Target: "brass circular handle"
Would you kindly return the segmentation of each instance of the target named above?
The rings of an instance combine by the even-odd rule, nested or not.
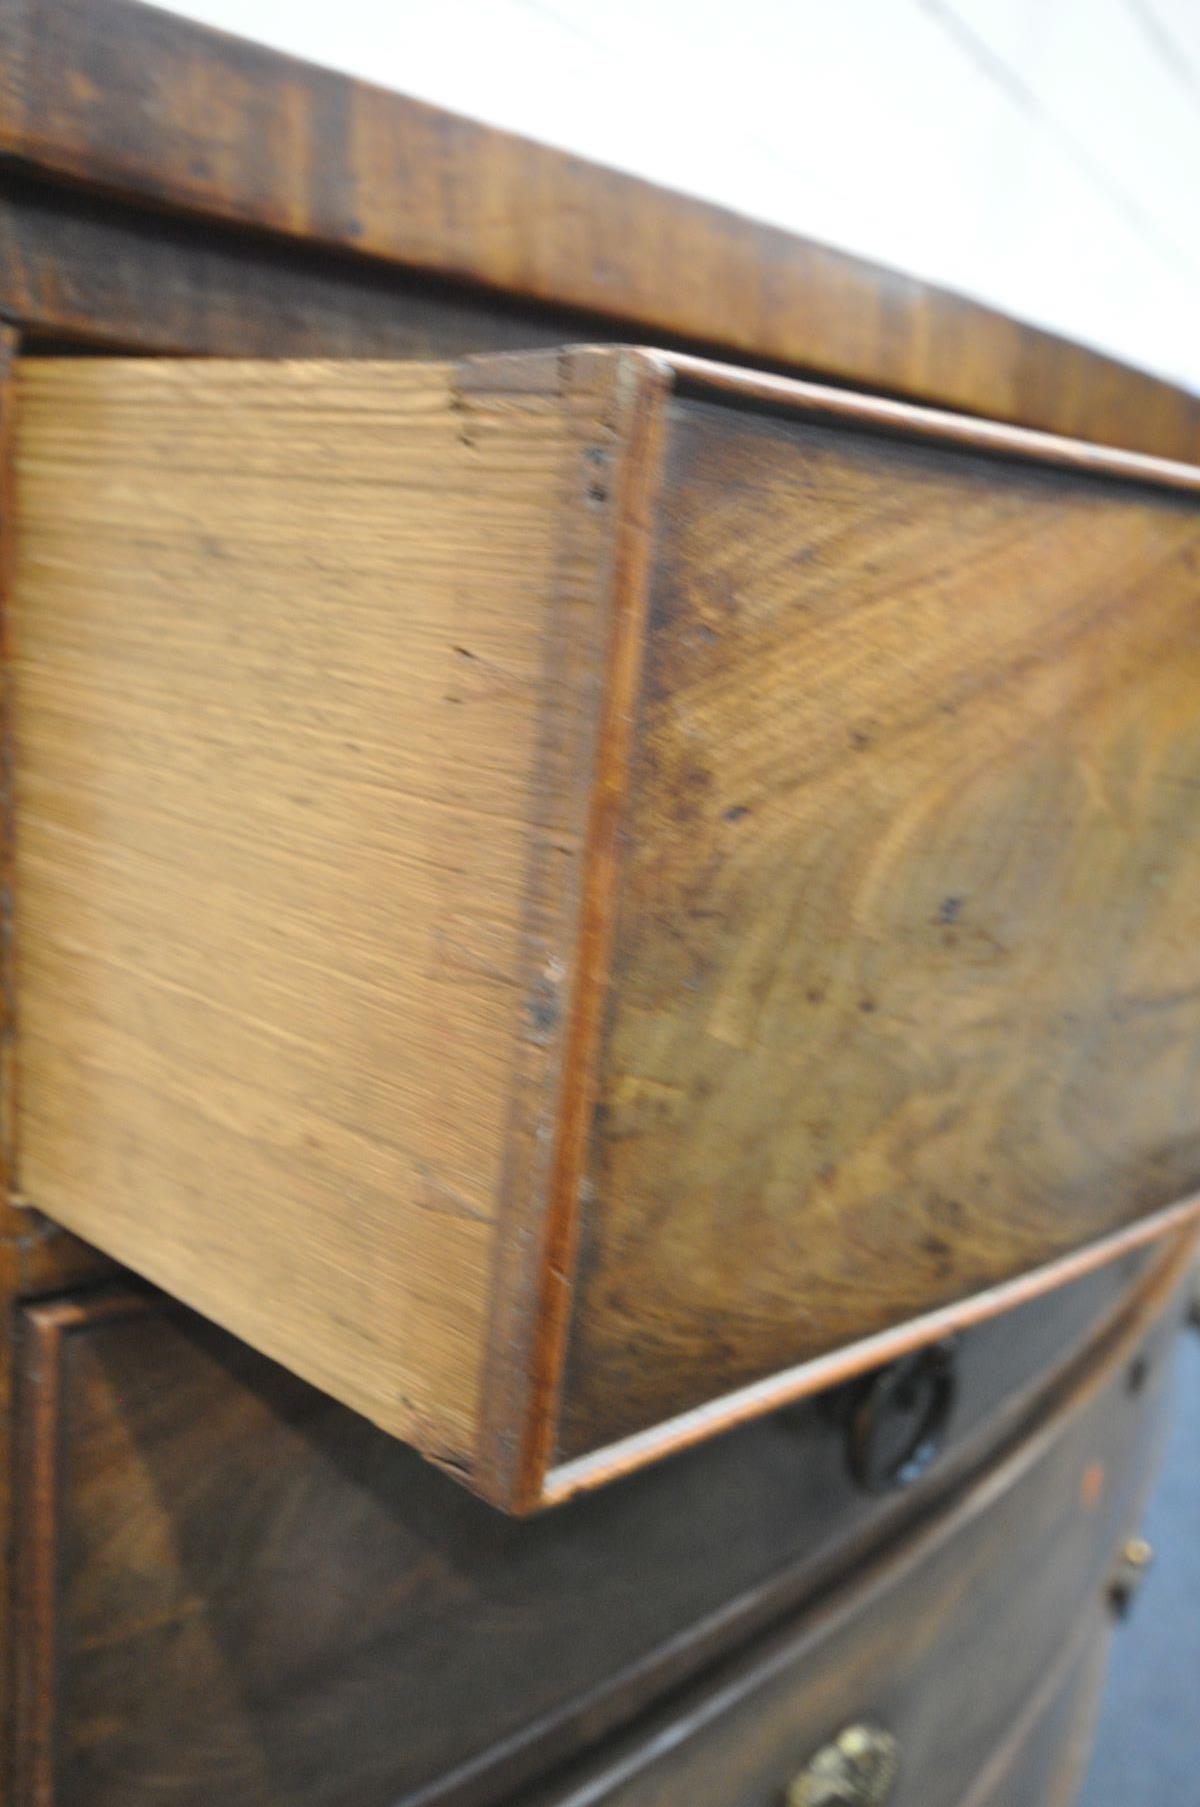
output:
[[[958,1393],[952,1344],[942,1343],[903,1357],[882,1369],[865,1383],[849,1419],[847,1451],[851,1474],[863,1489],[878,1494],[910,1485],[924,1474],[937,1456]]]
[[[898,1741],[882,1728],[858,1723],[843,1729],[832,1742],[820,1749],[790,1785],[785,1796],[786,1807],[883,1807],[892,1794],[899,1768]]]
[[[1109,1582],[1108,1597],[1114,1613],[1120,1618],[1126,1617],[1130,1612],[1154,1559],[1154,1549],[1143,1537],[1130,1538],[1122,1547],[1117,1563]]]

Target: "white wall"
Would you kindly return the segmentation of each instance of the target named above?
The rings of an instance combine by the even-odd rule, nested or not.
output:
[[[173,10],[737,209],[952,287],[1200,389],[1200,0],[332,0],[171,0]]]

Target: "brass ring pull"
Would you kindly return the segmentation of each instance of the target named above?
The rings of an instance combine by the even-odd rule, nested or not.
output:
[[[842,1730],[832,1742],[819,1750],[787,1790],[785,1807],[884,1807],[893,1790],[899,1769],[898,1745],[894,1737],[882,1728],[856,1723]]]

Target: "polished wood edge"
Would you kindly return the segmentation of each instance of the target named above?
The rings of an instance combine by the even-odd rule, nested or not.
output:
[[[649,561],[669,384],[658,362],[633,349],[578,347],[551,354],[470,358],[459,364],[460,382],[485,385],[498,394],[554,367],[567,406],[574,397],[602,394],[611,442],[607,469],[608,556],[597,575],[596,602],[609,623],[592,772],[588,776],[581,890],[574,933],[575,973],[567,1014],[553,1141],[542,1187],[531,1187],[528,1171],[506,1172],[495,1270],[478,1453],[470,1484],[493,1503],[519,1515],[536,1507],[553,1446],[570,1311],[587,1138],[596,1088],[598,1047],[616,899],[616,839],[633,731],[633,702],[640,676]],[[517,1119],[529,1118],[523,1085],[515,1102]]]
[[[1187,455],[1200,448],[1200,400],[1178,387],[961,296],[714,205],[128,0],[8,0],[0,13],[0,155],[20,167],[159,209],[198,213],[539,302],[600,315],[689,343],[896,393],[925,396],[956,408],[1099,437],[1128,436],[1143,448]]]
[[[648,1429],[549,1470],[538,1503],[548,1507],[630,1473],[649,1462],[679,1451],[738,1425],[836,1385],[1052,1291],[1104,1265],[1128,1251],[1180,1231],[1190,1232],[1180,1263],[1185,1267],[1193,1259],[1200,1220],[1200,1194],[1196,1194],[1039,1268],[816,1359],[773,1374]]]
[[[840,389],[686,355],[646,348],[645,354],[671,373],[680,389],[746,404],[761,404],[843,425],[904,437],[936,441],[968,450],[1200,495],[1200,464],[1187,463],[1027,428],[971,418],[941,410]]]
[[[626,451],[613,500],[616,533],[611,580],[613,628],[607,666],[598,759],[587,834],[586,879],[577,955],[578,973],[566,1067],[568,1082],[562,1104],[532,1377],[533,1408],[526,1417],[527,1432],[517,1492],[519,1507],[529,1510],[538,1502],[556,1442],[582,1213],[582,1197],[590,1130],[598,1090],[601,1038],[618,901],[619,837],[635,736],[636,700],[641,682],[657,502],[664,476],[668,379],[657,362],[634,353],[622,358],[622,374],[633,394]]]
[[[815,1603],[799,1622],[789,1621],[760,1639],[748,1655],[735,1653],[682,1701],[677,1698],[642,1729],[631,1729],[597,1775],[595,1756],[569,1772],[564,1786],[555,1781],[532,1796],[531,1807],[593,1807],[608,1796],[615,1783],[636,1777],[710,1725],[720,1722],[847,1624],[866,1619],[886,1596],[958,1539],[1046,1458],[1074,1424],[1102,1395],[1147,1336],[1175,1309],[1196,1245],[1195,1234],[1179,1238],[1101,1351],[1054,1400],[1029,1433],[973,1482],[896,1544],[877,1549],[846,1583]]]
[[[16,1401],[16,1507],[14,1535],[13,1637],[10,1641],[14,1666],[13,1755],[13,1795],[20,1807],[56,1807],[55,1742],[59,1683],[56,1626],[64,1452],[61,1412],[64,1354],[68,1337],[77,1330],[147,1315],[159,1306],[154,1295],[124,1286],[25,1307],[20,1320],[21,1359]]]
[[[516,1511],[533,1342],[537,1334],[535,1303],[544,1284],[547,1203],[552,1194],[555,1151],[548,1125],[559,1121],[559,1101],[569,1064],[571,1002],[567,996],[552,1031],[552,1044],[541,1048],[533,1037],[523,1037],[511,1084],[483,1349],[479,1414],[467,1471],[460,1476],[484,1499],[506,1511]],[[504,406],[539,400],[568,415],[577,399],[587,427],[602,410],[598,396],[615,367],[586,350],[566,348],[500,356],[469,356],[454,364],[451,385],[455,406]],[[578,912],[568,921],[569,901],[546,868],[543,846],[535,835],[526,863],[521,933],[521,995],[535,997],[545,969],[551,920],[559,928],[563,947],[578,939]],[[571,486],[577,474],[569,457],[563,477],[567,491],[554,496],[557,540],[551,582],[576,563],[579,513]],[[574,648],[558,629],[567,614],[551,605],[540,658],[543,695],[569,665]],[[557,722],[543,709],[531,783],[540,798],[551,788],[551,768],[563,756]],[[602,584],[596,583],[595,606],[603,608]],[[580,886],[586,885],[586,855],[581,862]],[[574,775],[578,785],[587,782],[582,769]]]
[[[553,1202],[556,1147],[546,1127],[561,1120],[561,1095],[570,1070],[575,979],[564,1001],[555,1047],[555,1072],[530,1041],[524,1041],[511,1092],[483,1360],[481,1403],[468,1484],[490,1503],[510,1512],[518,1510],[527,1413],[532,1409],[530,1378],[537,1335],[537,1301],[547,1285],[548,1245],[553,1239]],[[452,385],[456,401],[506,406],[509,399],[541,397],[567,414],[577,406],[590,429],[614,404],[604,393],[618,366],[581,347],[498,356],[485,354],[464,358],[455,367]],[[523,994],[533,996],[546,959],[546,913],[553,891],[536,845],[527,864],[522,944]],[[578,499],[572,487],[577,473],[568,459],[565,494],[557,495],[557,562],[551,581],[577,562]],[[573,648],[554,632],[560,611],[551,606],[542,656],[542,680],[548,690],[560,676]],[[561,754],[557,725],[546,710],[540,727],[535,786],[544,795],[551,765]],[[568,923],[558,911],[565,944],[578,943],[578,913],[588,876],[584,849],[574,921]],[[601,616],[607,603],[602,578],[596,577],[594,599]],[[576,780],[587,784],[582,768]]]

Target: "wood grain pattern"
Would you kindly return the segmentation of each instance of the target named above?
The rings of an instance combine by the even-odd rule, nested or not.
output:
[[[0,189],[0,313],[22,323],[28,342],[232,357],[339,357],[444,358],[484,350],[520,350],[600,335],[595,324],[571,310],[538,307],[475,294],[407,271],[185,216],[152,217],[125,205],[6,170]]]
[[[1195,497],[980,454],[882,433],[888,411],[848,402],[863,418],[824,422],[747,404],[796,402],[791,389],[728,373],[728,405],[715,384],[673,402],[618,891],[620,895],[560,1446],[568,1458],[638,1432],[793,1361],[803,1362],[1025,1271],[1192,1192],[1200,1181],[1200,1075],[1195,1058],[1200,969],[1200,630],[1200,511]]]
[[[21,380],[17,684],[22,1073],[18,1180],[31,1202],[465,1475],[491,1498],[526,1509],[1006,1307],[1194,1214],[1200,1174],[1196,776],[1200,770],[1199,471],[650,353],[601,349],[438,366],[36,362]]]
[[[18,1634],[28,1680],[19,1715],[23,1801],[70,1807],[157,1807],[166,1791],[177,1807],[385,1807],[477,1807],[510,1795],[820,1594],[958,1490],[1049,1411],[1083,1369],[1124,1345],[1128,1324],[1176,1256],[1142,1253],[963,1336],[956,1354],[957,1398],[941,1459],[911,1491],[879,1497],[858,1490],[846,1469],[839,1399],[806,1402],[557,1512],[524,1523],[500,1518],[382,1432],[168,1300],[123,1289],[37,1304],[22,1315],[22,1494],[17,1561],[27,1584]]]
[[[341,249],[622,323],[617,337],[636,332],[1052,430],[1184,458],[1200,455],[1200,401],[1171,386],[960,297],[707,204],[123,0],[8,0],[0,16],[0,153],[15,164],[163,208],[182,209]]]
[[[538,358],[505,366],[503,391],[435,367],[32,363],[23,372],[17,617],[20,762],[21,1186],[57,1217],[442,1459],[470,1467],[498,1216],[506,1186],[539,1199],[553,1121],[606,627],[604,509],[592,493],[621,408],[606,382],[617,367]]]
[[[14,1175],[9,1169],[13,1147],[16,1054],[13,890],[12,699],[3,694],[0,710],[0,767],[5,775],[0,790],[0,1269],[0,1301],[13,1296],[34,1296],[98,1276],[111,1266],[101,1254],[79,1242],[43,1216],[14,1199]],[[11,475],[15,420],[15,371],[21,339],[17,328],[0,319],[0,649],[0,692],[6,691],[11,679],[10,588],[16,541]],[[0,1373],[7,1373],[8,1335],[4,1335]],[[0,1426],[7,1426],[7,1405],[0,1409]],[[5,1479],[9,1465],[0,1460]]]
[[[676,1699],[617,1744],[529,1797],[533,1807],[756,1807],[779,1799],[813,1754],[845,1724],[863,1719],[885,1726],[899,1738],[902,1760],[893,1807],[962,1807],[990,1760],[1029,1707],[1084,1623],[1094,1624],[1116,1549],[1137,1523],[1160,1448],[1169,1394],[1165,1382],[1180,1309],[1186,1257],[1106,1361],[1098,1362],[1053,1417],[946,1512],[877,1563],[861,1566],[853,1584],[746,1655],[714,1670],[704,1686]],[[1132,1389],[1129,1378],[1137,1362],[1142,1384]],[[1019,1807],[1012,1794],[1000,1794],[1006,1807]]]
[[[40,1306],[22,1315],[25,1446],[14,1471],[24,1491],[18,1562],[27,1589],[4,1642],[21,1667],[19,1802],[44,1807],[204,1807],[331,1807],[353,1791],[356,1807],[437,1800],[473,1807],[512,1791],[797,1604],[829,1573],[822,1560],[857,1561],[863,1524],[892,1537],[907,1510],[849,1504],[825,1404],[806,1403],[530,1525],[501,1521],[355,1416],[186,1313],[124,1299]],[[829,373],[1061,431],[1190,459],[1200,439],[1197,399],[921,285],[199,30],[160,13],[107,0],[10,0],[0,11],[0,309],[37,339],[226,355],[429,356],[581,336],[580,304],[601,310],[588,336],[627,337],[621,321],[644,320],[656,337]],[[964,1409],[938,1489],[1024,1426],[1031,1393],[1142,1253],[963,1335]],[[12,1349],[12,1296],[87,1276],[96,1257],[26,1209],[0,1244],[0,1374]],[[1004,1771],[986,1807],[1060,1807],[1062,1720]],[[444,1777],[449,1743],[465,1771]]]
[[[14,1477],[22,1458],[16,1425],[19,1358],[15,1299],[87,1280],[110,1266],[103,1257],[13,1198],[11,1163],[15,1064],[15,1030],[12,905],[11,712],[5,697],[0,749],[4,780],[0,806],[0,1157],[0,1602],[10,1603],[22,1576],[12,1560],[15,1531]],[[14,433],[14,381],[21,336],[14,327],[0,320],[0,639],[5,651],[0,688],[9,683],[9,580],[15,537],[10,458]],[[0,1645],[0,1799],[10,1799],[10,1737],[15,1708],[12,1642]],[[6,1627],[12,1613],[3,1611],[0,1620]]]

